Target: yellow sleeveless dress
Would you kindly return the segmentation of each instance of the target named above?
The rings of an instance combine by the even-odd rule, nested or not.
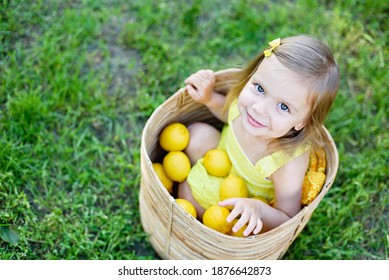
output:
[[[262,196],[266,198],[270,201],[274,198],[274,187],[273,183],[269,178],[274,172],[289,161],[299,156],[309,149],[309,146],[298,147],[291,156],[282,151],[278,151],[261,159],[254,165],[246,155],[238,142],[235,136],[232,126],[232,121],[240,115],[237,105],[237,99],[230,106],[228,117],[228,123],[223,128],[218,148],[225,149],[229,156],[232,163],[231,173],[241,177],[246,183],[250,197],[258,196]],[[203,164],[203,158],[200,158],[192,168],[188,176],[187,181],[190,186],[193,195],[196,201],[205,209],[220,202],[219,193],[220,182],[225,178],[212,176],[208,174]]]

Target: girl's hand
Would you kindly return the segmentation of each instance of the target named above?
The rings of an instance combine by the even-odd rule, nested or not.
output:
[[[233,232],[237,232],[240,228],[246,224],[248,224],[246,228],[243,233],[244,236],[248,236],[252,232],[257,235],[261,230],[263,226],[262,219],[262,209],[261,205],[263,202],[259,200],[255,199],[245,198],[231,198],[218,203],[220,207],[221,206],[234,206],[234,208],[230,214],[227,218],[227,222],[232,222],[236,217],[241,216],[238,222],[232,227]]]
[[[195,101],[205,105],[209,104],[212,99],[213,91],[215,84],[215,73],[211,70],[201,70],[188,77],[185,81],[186,85],[186,89],[188,93]]]

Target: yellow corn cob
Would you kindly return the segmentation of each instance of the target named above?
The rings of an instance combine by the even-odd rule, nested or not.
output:
[[[308,170],[317,171],[318,160],[316,152],[313,150],[311,150],[309,157],[309,161]]]
[[[323,148],[319,148],[321,149],[316,150],[317,159],[317,171],[320,172],[325,173],[326,165],[326,156],[325,152]]]
[[[304,178],[302,189],[302,203],[303,205],[307,205],[312,202],[314,198],[318,195],[325,182],[326,177],[325,173],[308,170]]]

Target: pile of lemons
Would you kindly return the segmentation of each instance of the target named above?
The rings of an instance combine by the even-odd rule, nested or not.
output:
[[[159,143],[161,147],[166,153],[163,158],[161,163],[156,162],[152,164],[155,171],[161,182],[170,194],[174,196],[174,184],[184,182],[189,174],[191,167],[190,161],[184,150],[188,146],[190,138],[190,133],[187,127],[181,123],[177,122],[168,125],[163,129],[159,137]],[[249,197],[247,186],[242,178],[236,175],[231,172],[232,164],[226,151],[222,149],[216,148],[206,152],[203,159],[203,164],[209,175],[216,176],[222,178],[220,185],[219,192],[220,201],[230,198],[245,198]],[[326,160],[324,150],[319,150],[311,153],[310,158],[309,168],[304,179],[302,204],[307,205],[316,197],[324,183],[325,179]],[[208,208],[204,213],[202,220],[203,224],[219,232],[239,237],[243,237],[243,232],[248,225],[244,225],[238,232],[232,232],[232,227],[239,220],[237,219],[229,223],[225,220],[229,215],[233,207],[222,207],[216,204]],[[180,198],[176,198],[176,203],[185,211],[197,219],[196,210],[192,203],[187,200]],[[273,201],[269,201],[263,197],[251,197],[272,205]]]
[[[161,182],[170,194],[174,195],[174,186],[176,182],[180,183],[186,180],[191,168],[190,161],[184,151],[188,144],[190,139],[190,132],[184,124],[176,122],[168,125],[162,130],[159,139],[160,146],[166,153],[162,159],[161,163],[157,162],[153,163],[153,167]],[[215,176],[223,178],[220,187],[220,201],[230,198],[237,197],[248,197],[248,191],[245,183],[240,177],[230,173],[232,165],[228,155],[225,150],[216,148],[208,151],[204,156],[203,164],[209,174]],[[218,205],[213,205],[206,210],[203,216],[203,224],[219,232],[236,236],[243,236],[243,232],[246,226],[239,231],[235,233],[231,230],[237,219],[231,223],[227,223],[226,219],[232,209],[228,207],[222,207]],[[185,211],[197,219],[196,209],[189,201],[181,198],[176,198],[177,204]]]
[[[161,163],[153,162],[153,167],[157,175],[169,193],[173,193],[173,188],[174,182],[183,182],[187,177],[191,167],[189,159],[183,151],[187,146],[190,139],[190,135],[189,131],[185,125],[180,123],[172,123],[164,128],[161,133],[159,139],[159,144],[167,153],[164,157]]]
[[[219,193],[220,201],[230,198],[235,198],[239,197],[244,198],[248,198],[248,192],[247,187],[242,178],[231,173],[232,164],[225,150],[219,149],[212,149],[205,154],[203,163],[207,173],[213,176],[222,177],[223,179],[220,184]],[[222,207],[216,204],[205,210],[203,217],[203,224],[217,231],[222,233],[240,237],[243,237],[243,232],[247,225],[243,226],[238,232],[233,232],[232,228],[239,219],[235,219],[233,222],[229,223],[225,220],[229,215],[233,207]]]
[[[159,137],[159,144],[166,153],[163,158],[161,163],[155,162],[152,164],[155,171],[161,182],[169,193],[173,195],[174,183],[181,183],[185,181],[190,171],[191,167],[190,161],[188,157],[184,152],[185,149],[189,143],[190,137],[190,132],[184,124],[178,122],[167,125],[162,131]],[[176,201],[178,205],[195,218],[197,218],[197,213],[194,206],[188,201],[177,197]]]

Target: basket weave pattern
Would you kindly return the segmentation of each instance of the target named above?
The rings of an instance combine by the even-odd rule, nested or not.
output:
[[[288,221],[268,232],[258,235],[242,238],[222,234],[207,227],[181,209],[159,180],[151,164],[160,159],[163,152],[159,146],[158,139],[161,130],[167,125],[173,122],[180,122],[186,125],[196,122],[206,122],[217,126],[218,122],[206,107],[193,101],[184,90],[180,89],[156,109],[147,122],[143,131],[141,147],[141,187],[139,197],[139,201],[141,220],[145,232],[149,234],[151,244],[161,258],[167,259],[281,259],[291,244],[303,229],[314,211],[333,183],[338,169],[338,155],[336,147],[331,135],[327,132],[327,144],[325,148],[327,159],[326,181],[320,193],[309,205],[304,207],[298,214]],[[226,93],[233,79],[237,69],[227,69],[216,73],[216,91]]]

